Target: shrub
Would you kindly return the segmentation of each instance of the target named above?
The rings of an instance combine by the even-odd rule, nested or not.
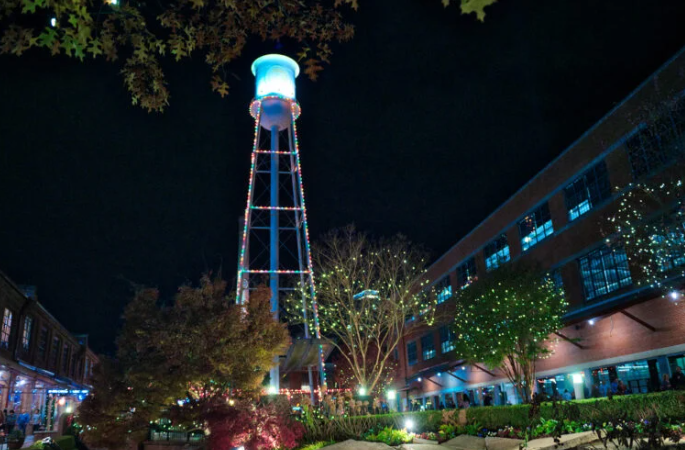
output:
[[[58,437],[54,439],[54,443],[58,445],[61,450],[73,450],[76,448],[76,444],[74,436],[68,435]]]
[[[411,431],[416,432],[437,432],[442,422],[442,413],[438,411],[432,411],[359,416],[351,416],[345,417],[339,416],[327,417],[312,413],[310,409],[306,409],[299,419],[304,426],[305,433],[303,438],[305,442],[328,441],[332,440],[339,441],[350,439],[359,439],[371,430],[381,430],[387,427],[391,427],[397,430],[404,429],[409,418],[413,424]]]
[[[209,443],[211,449],[223,449],[243,446],[248,450],[289,449],[296,447],[304,432],[304,427],[299,423],[291,419],[286,412],[278,410],[275,404],[260,405],[240,404],[211,418],[209,422],[210,434]]]
[[[300,449],[297,450],[318,450],[329,445],[331,445],[335,443],[334,441],[319,441],[314,443],[298,448]]]
[[[654,416],[664,420],[685,418],[685,392],[671,391],[651,394],[638,394],[623,396],[615,396],[611,399],[604,398],[598,399],[579,400],[571,402],[574,407],[568,409],[569,413],[565,418],[580,423],[594,423],[599,424],[621,417],[627,420],[638,421]],[[550,419],[554,417],[554,404],[543,402],[536,417],[529,418],[531,405],[496,406],[488,407],[469,408],[466,413],[468,424],[479,423],[482,427],[493,430],[509,426],[516,428],[525,428],[539,421],[539,418]]]
[[[364,436],[364,439],[371,442],[381,442],[391,446],[397,446],[406,443],[412,442],[413,438],[411,434],[405,430],[400,430],[390,427],[386,427],[377,433]]]

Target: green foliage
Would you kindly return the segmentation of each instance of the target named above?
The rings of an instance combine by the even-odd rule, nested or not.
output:
[[[487,277],[460,291],[457,298],[455,333],[457,337],[455,344],[457,356],[475,363],[483,363],[492,368],[500,368],[519,391],[521,398],[529,399],[534,385],[535,361],[551,353],[544,344],[550,334],[559,330],[563,325],[561,319],[566,310],[567,304],[562,290],[557,288],[552,280],[547,279],[534,267],[512,264],[506,264],[490,273]],[[521,389],[524,384],[528,389]]]
[[[20,428],[16,427],[8,434],[7,439],[9,441],[19,441],[25,438],[24,434]]]
[[[674,277],[685,276],[685,265],[680,263],[685,253],[685,180],[682,175],[685,166],[682,162],[661,177],[629,185],[627,190],[620,197],[618,210],[608,219],[610,233],[608,241],[612,245],[619,245],[624,248],[635,275],[637,284],[666,291],[670,288],[668,280]]]
[[[397,446],[405,443],[409,443],[413,441],[413,436],[406,430],[399,430],[392,427],[386,427],[376,433],[369,433],[364,436],[364,440],[372,442],[381,442],[391,446]]]
[[[134,442],[144,441],[150,423],[164,417],[172,417],[176,425],[197,427],[206,422],[206,416],[226,406],[226,398],[235,388],[245,396],[260,388],[264,375],[272,365],[276,355],[281,355],[288,340],[287,328],[274,319],[270,311],[270,290],[263,287],[252,292],[247,306],[236,305],[232,296],[225,293],[225,281],[204,276],[198,287],[184,286],[180,288],[172,305],[159,307],[158,292],[153,289],[140,289],[125,310],[123,330],[117,341],[117,360],[105,360],[95,368],[93,393],[79,407],[79,422],[84,425],[84,439],[90,447],[115,449],[126,445],[125,436]]]
[[[475,13],[479,21],[483,22],[485,18],[485,8],[497,2],[497,0],[461,0],[461,10],[462,14],[468,14]],[[445,2],[449,3],[449,0],[443,0],[443,5]]]
[[[74,436],[70,436],[64,435],[66,436],[61,436],[54,439],[54,443],[58,445],[61,450],[72,450],[76,448],[76,442]]]
[[[442,415],[440,411],[426,411],[421,412],[358,416],[336,417],[301,417],[300,420],[305,427],[304,442],[331,441],[341,441],[349,439],[357,439],[372,430],[382,430],[386,427],[401,430],[405,428],[406,420],[411,419],[413,426],[411,432],[437,432],[442,422]]]
[[[335,441],[318,441],[311,444],[309,444],[299,448],[298,450],[318,450],[324,447],[331,445],[335,443]]]
[[[623,396],[615,396],[610,400],[606,398],[581,400],[570,402],[577,407],[569,410],[567,419],[581,425],[588,423],[597,424],[611,421],[618,417],[624,417],[628,420],[638,421],[653,416],[657,416],[664,420],[675,419],[682,419],[685,415],[685,392],[674,391],[660,393],[648,394],[638,394]],[[472,424],[476,423],[489,430],[495,430],[507,426],[523,429],[529,427],[534,428],[541,425],[540,418],[547,418],[551,420],[555,415],[555,408],[552,403],[543,403],[540,407],[538,416],[529,418],[531,405],[495,406],[484,408],[469,408],[466,413],[468,422]],[[549,423],[544,425],[542,429],[547,429],[555,424]]]

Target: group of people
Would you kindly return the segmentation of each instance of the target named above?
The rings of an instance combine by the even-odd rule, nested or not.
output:
[[[35,409],[33,413],[25,412],[17,415],[14,410],[10,410],[4,409],[0,415],[0,430],[6,434],[10,434],[13,430],[18,429],[24,434],[26,434],[26,430],[29,423],[33,425],[33,431],[39,431],[42,423],[42,416],[39,409]]]
[[[685,389],[685,374],[683,374],[681,367],[677,366],[675,371],[672,377],[669,378],[668,374],[664,374],[662,378],[661,385],[661,391],[675,389],[679,390],[681,389]]]

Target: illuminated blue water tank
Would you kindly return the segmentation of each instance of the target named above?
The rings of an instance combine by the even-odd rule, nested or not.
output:
[[[256,97],[257,99],[272,95],[280,96],[290,99],[295,99],[295,79],[299,74],[300,69],[297,63],[291,58],[277,54],[270,54],[261,57],[255,60],[252,65],[252,72],[256,78]]]

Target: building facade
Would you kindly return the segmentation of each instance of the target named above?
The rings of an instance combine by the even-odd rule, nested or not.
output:
[[[88,346],[87,336],[77,336],[70,333],[37,301],[34,287],[19,287],[0,271],[0,311],[3,315],[0,331],[0,401],[4,410],[14,410],[18,418],[28,419],[31,426],[39,417],[41,430],[48,432],[58,429],[58,418],[73,411],[90,390],[90,380],[97,357]]]
[[[685,304],[677,305],[675,299],[638,286],[624,250],[620,248],[607,248],[601,225],[617,206],[617,198],[636,181],[658,176],[685,152],[685,53],[683,49],[481,223],[438,259],[429,269],[429,276],[438,294],[438,307],[450,313],[457,290],[466,288],[481,276],[503,264],[519,261],[533,261],[542,266],[564,290],[570,308],[563,320],[567,326],[549,339],[555,350],[550,358],[538,362],[537,390],[553,394],[569,391],[578,399],[604,392],[612,381],[620,379],[635,393],[656,390],[663,374],[671,374],[678,365],[685,370]],[[402,410],[456,405],[468,398],[470,405],[483,405],[485,394],[496,404],[519,403],[514,389],[500,370],[456,360],[453,351],[454,338],[447,323],[429,327],[411,326],[401,345],[400,366],[403,373],[396,388],[398,392],[396,407]],[[685,264],[685,258],[680,258],[676,264]],[[682,279],[674,282],[682,288]]]

